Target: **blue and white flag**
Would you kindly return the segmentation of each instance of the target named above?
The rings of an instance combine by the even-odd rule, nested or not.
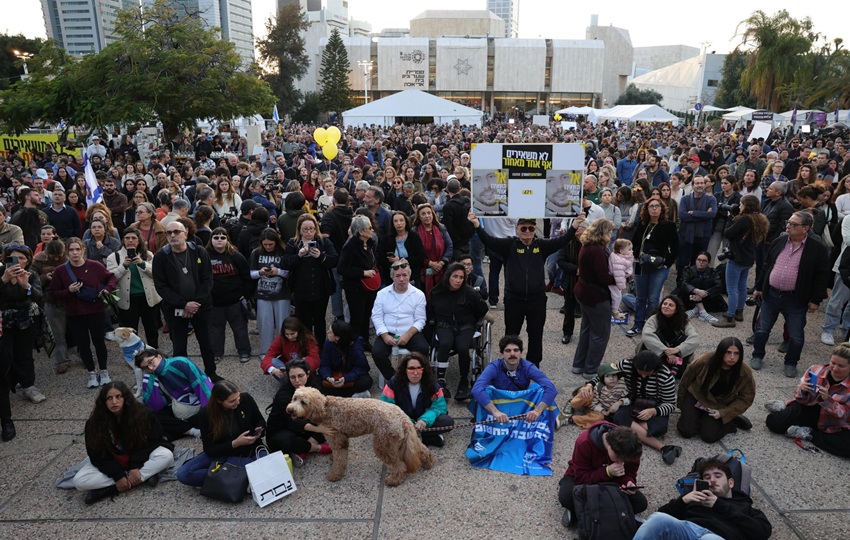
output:
[[[86,185],[86,199],[87,207],[91,206],[102,201],[103,190],[99,184],[98,184],[96,176],[89,159],[88,153],[84,149],[84,166]]]
[[[511,420],[507,424],[493,423],[475,426],[470,443],[465,453],[472,466],[520,475],[541,476],[549,476],[553,473],[549,466],[552,458],[552,446],[556,419],[559,413],[558,406],[553,404],[544,410],[536,422],[528,423],[523,419]],[[502,390],[490,386],[485,390],[495,406],[509,417],[527,413],[542,399],[544,388],[533,382],[527,390],[514,391]],[[476,422],[493,419],[492,414],[472,400],[469,405],[470,411],[474,413]]]
[[[277,105],[275,104],[274,106],[272,118],[273,120],[276,124],[280,122],[280,119]]]

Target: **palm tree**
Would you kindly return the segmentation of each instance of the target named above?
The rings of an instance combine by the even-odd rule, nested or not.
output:
[[[758,106],[774,111],[784,110],[789,104],[787,93],[776,91],[793,83],[802,58],[809,52],[817,35],[812,33],[812,24],[809,18],[799,20],[792,18],[786,10],[782,10],[772,17],[758,9],[738,25],[739,34],[742,38],[742,42],[736,50],[744,48],[751,49],[747,66],[742,75],[741,82],[742,89],[755,96]],[[746,28],[740,33],[741,26]]]

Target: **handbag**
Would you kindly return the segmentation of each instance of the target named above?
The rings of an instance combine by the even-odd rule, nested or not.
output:
[[[77,298],[84,302],[95,303],[99,297],[100,291],[91,286],[83,285],[80,290],[76,294]],[[70,278],[73,283],[75,283],[79,281],[74,272],[69,262],[66,262],[65,265]]]
[[[377,269],[378,268],[373,268],[374,272],[375,272],[372,277],[364,277],[360,278],[361,288],[366,291],[371,292],[375,292],[380,288],[382,281],[380,274]]]
[[[159,382],[159,388],[171,401],[171,409],[175,417],[181,420],[186,420],[194,416],[200,412],[201,406],[200,404],[189,404],[181,402],[172,395],[164,386],[160,380]]]
[[[251,489],[252,498],[256,504],[262,508],[289,495],[298,489],[292,476],[292,469],[291,460],[280,451],[269,454],[265,446],[259,446],[256,451],[257,459],[245,466],[249,484]],[[266,451],[266,456],[259,457],[260,451]]]
[[[243,501],[246,494],[249,482],[245,467],[224,461],[212,461],[206,475],[200,493],[203,496],[225,502],[238,503]]]

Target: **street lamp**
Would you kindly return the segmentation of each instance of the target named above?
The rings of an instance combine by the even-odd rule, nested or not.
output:
[[[13,54],[20,60],[23,62],[24,75],[22,76],[22,80],[27,78],[29,74],[28,71],[27,60],[31,59],[34,55],[33,53],[23,52],[17,50],[13,50]]]
[[[368,103],[368,91],[370,76],[369,76],[373,66],[373,62],[371,61],[358,61],[358,66],[363,67],[364,73],[364,97],[365,103]]]

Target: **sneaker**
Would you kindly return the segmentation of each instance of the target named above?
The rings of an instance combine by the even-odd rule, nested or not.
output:
[[[35,386],[31,386],[26,388],[22,389],[23,396],[25,397],[33,403],[36,404],[44,402],[46,398]]]
[[[756,357],[752,357],[750,361],[750,365],[751,369],[756,370],[760,370],[762,367],[763,363],[763,359],[761,358]]]
[[[188,432],[187,431],[188,435],[196,439],[200,440],[202,436],[201,431],[197,428],[191,428]]]
[[[438,382],[439,384],[442,389],[444,396],[447,400],[451,398],[451,393],[448,389],[445,379],[439,379]]]
[[[732,419],[733,425],[739,429],[747,431],[751,430],[753,426],[752,422],[746,417],[742,415],[739,415]]]
[[[833,334],[830,332],[822,332],[820,339],[820,341],[824,344],[832,346],[836,345],[835,344],[835,340]]]
[[[666,464],[671,465],[675,462],[676,458],[680,456],[682,452],[682,448],[678,446],[672,445],[666,445],[661,449],[662,459]]]
[[[597,377],[597,373],[595,372],[586,372],[582,374],[584,379],[587,380],[591,380]]]
[[[754,334],[752,334],[746,338],[745,341],[747,344],[752,345],[754,342]]]
[[[320,451],[319,453],[323,455],[331,454],[332,453],[332,449],[328,443],[321,443],[320,446]]]
[[[118,493],[117,488],[113,485],[107,487],[88,491],[85,496],[84,501],[87,506],[95,503],[108,497],[113,499]]]
[[[306,453],[304,454],[289,454],[292,464],[294,468],[299,468],[303,466],[307,455]]]
[[[689,320],[690,319],[691,319],[698,316],[700,313],[698,308],[694,308],[692,309],[687,311],[686,314]]]
[[[498,304],[498,301],[496,300],[492,300],[492,299],[488,301],[489,307],[494,308],[496,308]]]
[[[787,429],[786,434],[789,437],[796,439],[800,439],[806,441],[812,441],[812,428],[805,426],[800,426],[792,425]]]
[[[785,407],[785,402],[778,400],[772,400],[764,403],[764,408],[768,411],[772,413],[781,412]]]
[[[100,371],[99,375],[99,379],[100,385],[104,385],[112,382],[107,370],[105,369]]]
[[[91,371],[89,373],[87,384],[86,383],[87,388],[97,388],[99,385],[99,380],[97,372]]]
[[[146,484],[153,488],[157,486],[159,483],[160,479],[160,475],[161,474],[157,473],[149,477],[145,482]]]
[[[116,341],[116,337],[114,331],[109,331],[105,333],[104,338],[105,339],[109,341]]]
[[[457,388],[455,395],[455,400],[459,402],[462,401],[469,400],[471,397],[470,391],[467,384],[460,383]]]
[[[798,370],[796,365],[790,365],[786,364],[783,368],[783,372],[786,377],[790,378],[794,378],[798,377]]]
[[[248,354],[241,354],[240,357],[240,363],[248,363],[250,360],[250,355]]]
[[[354,398],[361,398],[366,399],[371,398],[371,394],[368,390],[360,392],[356,393],[355,393],[351,396]]]
[[[716,319],[710,324],[714,327],[719,328],[736,328],[736,323],[734,317],[724,316],[720,319]],[[702,316],[699,317],[703,320],[702,317]]]
[[[583,373],[583,368],[579,367],[573,367],[570,371],[574,374],[579,374]]]
[[[783,341],[781,345],[777,348],[778,352],[783,353],[787,353],[789,345],[789,341]]]
[[[701,312],[699,315],[699,319],[705,322],[712,324],[719,322],[717,318],[707,312]],[[734,318],[732,322],[734,323]]]
[[[626,333],[627,338],[628,337],[633,337],[637,335],[642,333],[642,328],[639,328],[636,326],[631,327]]]
[[[561,524],[565,527],[570,527],[572,522],[572,515],[569,509],[565,509],[561,519]]]

